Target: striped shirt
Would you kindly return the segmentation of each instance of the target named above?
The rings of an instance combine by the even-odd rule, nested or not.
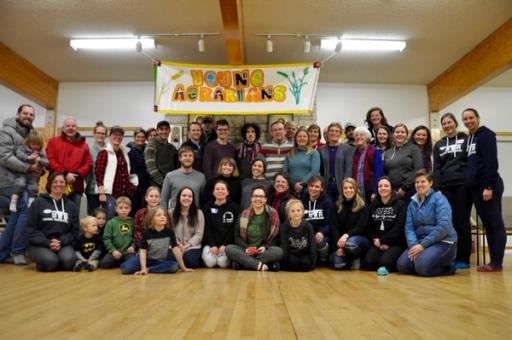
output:
[[[286,140],[282,140],[284,142],[280,143],[275,142],[263,144],[261,151],[261,154],[265,157],[266,163],[266,171],[265,176],[269,179],[273,179],[276,174],[283,171],[284,164],[286,155],[289,153],[293,145]]]

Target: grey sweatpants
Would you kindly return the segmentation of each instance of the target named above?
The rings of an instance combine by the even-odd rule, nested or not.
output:
[[[45,247],[32,246],[27,249],[28,255],[31,260],[36,263],[36,269],[39,271],[45,271],[43,272],[59,270],[69,271],[73,269],[74,264],[77,259],[73,247],[69,246],[62,247],[57,253]]]

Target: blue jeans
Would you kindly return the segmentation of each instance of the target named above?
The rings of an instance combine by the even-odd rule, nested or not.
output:
[[[178,271],[179,267],[177,263],[169,259],[161,260],[148,259],[146,264],[148,272],[157,273],[174,273]],[[120,267],[123,274],[132,274],[136,272],[141,270],[140,261],[140,255],[129,257],[126,261],[122,263]]]
[[[335,267],[346,262],[350,263],[355,259],[363,257],[370,245],[370,243],[367,237],[355,235],[348,238],[345,244],[345,256],[338,256],[334,251],[331,255],[331,262]],[[333,242],[337,242],[337,240],[333,240]]]
[[[423,250],[417,257],[415,262],[411,261],[408,256],[408,250],[405,250],[399,258],[397,262],[397,268],[399,272],[406,274],[417,274],[421,276],[430,276],[449,275],[455,273],[454,269],[451,264],[456,255],[456,243],[451,244],[444,242],[438,242]]]
[[[10,253],[16,254],[20,254],[24,253],[27,247],[28,239],[26,232],[26,227],[28,219],[28,195],[25,190],[20,196],[17,203],[17,212],[11,212],[7,224],[0,240],[0,262],[4,261],[9,257]],[[14,191],[12,187],[7,187],[5,188],[0,188],[0,192],[2,195],[10,197]]]

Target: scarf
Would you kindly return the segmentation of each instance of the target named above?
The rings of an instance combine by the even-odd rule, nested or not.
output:
[[[289,193],[286,191],[280,193],[276,191],[275,192],[273,196],[273,199],[271,203],[272,208],[273,208],[277,211],[279,211],[283,197]]]
[[[253,144],[249,144],[244,140],[241,145],[239,149],[238,155],[238,159],[244,159],[248,156],[249,156],[251,164],[254,159],[256,155],[260,153],[261,149],[261,144],[258,142],[254,142]]]
[[[277,212],[271,207],[265,204],[264,213],[267,214],[270,225],[269,232],[267,237],[265,241],[268,243],[275,237],[279,234],[279,217]],[[241,214],[239,223],[240,227],[240,235],[243,240],[247,242],[247,229],[249,222],[254,215],[254,211],[252,208],[244,209]]]
[[[373,182],[372,180],[374,175],[373,162],[375,151],[375,146],[368,144],[363,151],[356,150],[354,153],[353,174],[357,182],[359,187],[359,191],[364,195],[366,188],[371,188]]]

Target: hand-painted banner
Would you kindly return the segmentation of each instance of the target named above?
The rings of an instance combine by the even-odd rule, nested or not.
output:
[[[282,113],[297,113],[306,114],[312,111],[319,75],[319,63],[305,63],[274,65],[200,65],[158,61],[155,64],[155,111],[172,114],[259,114]]]

